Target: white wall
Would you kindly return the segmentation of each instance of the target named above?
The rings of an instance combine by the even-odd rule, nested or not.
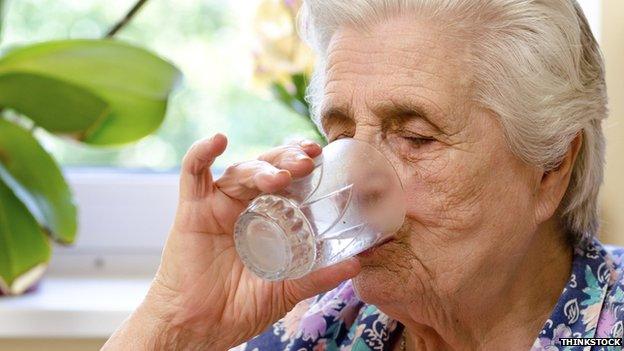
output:
[[[610,102],[610,114],[605,126],[605,130],[607,138],[607,158],[605,184],[602,190],[603,221],[602,238],[604,242],[624,245],[624,64],[624,0],[604,0],[600,1],[592,0],[602,4],[602,47],[606,62],[607,83]]]

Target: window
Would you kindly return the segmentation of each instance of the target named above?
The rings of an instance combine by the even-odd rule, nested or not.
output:
[[[196,140],[219,131],[228,134],[230,147],[215,165],[216,172],[232,162],[254,158],[261,152],[290,138],[316,136],[308,121],[281,104],[264,89],[254,84],[254,50],[259,49],[253,25],[259,0],[232,1],[216,0],[158,0],[148,2],[131,24],[119,34],[118,38],[149,48],[176,64],[184,72],[185,80],[171,99],[166,120],[157,133],[129,146],[104,149],[83,146],[38,132],[38,136],[66,169],[80,209],[80,234],[75,248],[57,248],[53,263],[62,269],[128,271],[131,267],[140,271],[154,269],[175,211],[177,188],[177,167],[188,147]],[[125,13],[133,2],[126,0],[22,0],[10,2],[3,37],[3,46],[59,38],[98,38]],[[597,38],[600,33],[600,1],[580,0]],[[167,172],[127,172],[128,169],[154,170]]]
[[[230,139],[230,145],[226,153],[217,162],[216,167],[222,167],[234,161],[252,158],[263,150],[296,136],[315,137],[304,118],[293,112],[271,97],[267,90],[254,84],[254,50],[258,50],[257,39],[254,35],[254,19],[258,0],[245,0],[245,7],[238,1],[208,0],[159,0],[149,1],[133,20],[117,37],[154,51],[176,64],[184,72],[184,80],[170,101],[167,117],[158,132],[132,145],[121,148],[94,148],[49,136],[42,131],[37,132],[45,145],[64,166],[98,166],[163,170],[176,168],[188,147],[196,140],[220,132],[226,133]],[[100,38],[128,9],[135,2],[126,0],[21,0],[9,2],[3,41],[5,46],[27,42],[64,38]]]
[[[253,80],[254,67],[253,52],[258,49],[253,24],[259,0],[246,0],[243,7],[240,2],[216,0],[160,0],[149,2],[132,23],[119,34],[119,38],[151,49],[175,63],[185,74],[184,82],[171,99],[166,120],[157,133],[135,144],[121,148],[93,148],[51,137],[40,131],[39,137],[64,166],[99,166],[164,170],[176,168],[186,150],[194,141],[220,131],[226,133],[230,139],[230,145],[224,156],[217,161],[216,166],[222,167],[232,162],[255,157],[259,152],[293,137],[315,137],[309,125],[304,119],[271,97],[265,89],[254,87]],[[132,5],[128,0],[90,1],[66,0],[22,0],[10,2],[3,39],[5,46],[27,42],[59,38],[99,38]],[[599,37],[600,11],[600,0],[580,0],[595,33]]]
[[[308,121],[281,104],[262,87],[254,84],[254,50],[258,49],[253,22],[260,0],[151,0],[118,38],[147,48],[170,60],[183,71],[186,78],[170,101],[167,118],[157,133],[129,146],[121,148],[93,148],[53,137],[40,130],[36,134],[65,168],[79,208],[79,234],[75,247],[56,247],[48,275],[58,278],[32,296],[5,302],[3,316],[12,321],[0,329],[0,337],[71,337],[74,344],[78,337],[107,337],[140,301],[159,262],[161,249],[174,216],[177,194],[177,168],[184,153],[194,141],[219,131],[228,134],[230,147],[215,165],[216,173],[232,162],[256,157],[259,153],[290,138],[316,136]],[[1,47],[52,39],[100,37],[125,13],[135,0],[9,0]],[[596,37],[600,40],[602,0],[578,0],[585,12]],[[40,339],[42,348],[62,344]],[[612,31],[604,33],[620,38]],[[616,198],[618,191],[610,191]]]

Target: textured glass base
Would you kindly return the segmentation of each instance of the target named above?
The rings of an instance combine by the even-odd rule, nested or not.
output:
[[[234,237],[236,248],[246,267],[262,278],[272,280],[291,279],[301,277],[311,271],[316,259],[316,246],[311,226],[302,212],[289,200],[283,197],[275,195],[262,195],[252,201],[246,210],[239,218],[235,226]]]

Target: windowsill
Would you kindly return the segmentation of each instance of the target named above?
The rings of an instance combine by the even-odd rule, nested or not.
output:
[[[46,273],[35,291],[21,296],[0,298],[0,339],[107,339],[141,302],[159,265],[161,250],[174,215],[177,197],[177,175],[164,173],[124,172],[120,170],[98,171],[78,169],[66,172],[79,208],[79,234],[74,246],[55,246],[52,258]]]
[[[0,338],[108,338],[123,321],[141,302],[148,289],[151,278],[133,277],[114,277],[96,278],[85,276],[62,276],[46,275],[36,290],[26,295],[13,297],[0,297],[0,315],[3,321],[0,325]]]

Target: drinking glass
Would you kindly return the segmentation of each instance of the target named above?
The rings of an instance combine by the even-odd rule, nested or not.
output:
[[[365,142],[349,138],[336,140],[324,147],[322,153],[314,159],[315,168],[309,175],[295,180],[284,190],[278,193],[261,195],[252,200],[235,224],[234,238],[237,251],[245,266],[261,278],[272,280],[293,279],[305,275],[314,270],[337,263],[388,240],[402,225],[405,215],[405,195],[399,178],[391,163],[373,146]]]

